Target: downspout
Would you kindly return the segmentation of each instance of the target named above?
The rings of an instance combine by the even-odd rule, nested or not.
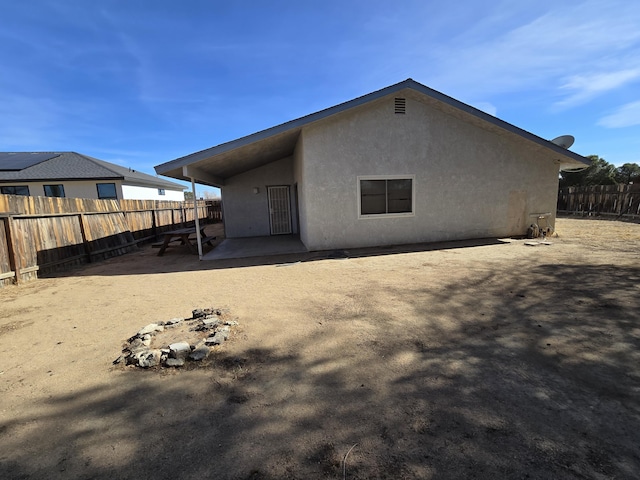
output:
[[[199,214],[197,206],[197,197],[196,192],[195,181],[194,177],[190,177],[192,186],[194,215],[196,232],[199,260],[202,260],[202,239],[201,235],[199,218]]]

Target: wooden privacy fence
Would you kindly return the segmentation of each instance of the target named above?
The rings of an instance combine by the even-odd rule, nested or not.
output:
[[[583,215],[598,215],[631,220],[635,221],[640,220],[640,184],[632,184],[628,185],[609,185],[574,187],[563,188],[559,190],[557,209],[559,213],[567,213]]]
[[[145,200],[103,200],[0,195],[0,287],[9,283],[26,281],[37,278],[38,273],[43,274],[65,269],[73,265],[95,261],[126,253],[137,247],[138,243],[152,239],[162,232],[191,224],[195,220],[192,202],[176,202]],[[220,201],[198,201],[198,216],[201,221],[222,221]]]

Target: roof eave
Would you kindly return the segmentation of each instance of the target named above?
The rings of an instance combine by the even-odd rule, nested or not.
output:
[[[24,178],[4,179],[0,178],[0,182],[6,183],[9,182],[37,182],[41,183],[54,182],[77,181],[123,181],[123,176],[117,177],[113,177],[72,177],[64,178],[66,177],[58,178],[53,177],[41,178],[34,178],[32,177]]]
[[[123,178],[123,183],[133,185],[147,186],[157,188],[173,189],[183,191],[188,187],[169,181],[170,180],[159,179],[157,181],[142,179],[135,177],[130,177],[125,175]]]
[[[505,130],[520,136],[565,157],[570,159],[569,164],[573,165],[576,163],[581,164],[590,165],[590,161],[584,157],[578,154],[557,145],[552,142],[527,131],[487,113],[419,83],[410,79],[406,82],[411,82],[411,86],[409,87],[443,103],[451,106]],[[561,164],[564,162],[560,160]]]

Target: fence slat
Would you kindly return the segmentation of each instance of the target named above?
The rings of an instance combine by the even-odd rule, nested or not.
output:
[[[72,265],[103,259],[126,253],[137,247],[138,243],[152,238],[164,231],[170,230],[194,221],[192,202],[155,201],[151,200],[104,200],[0,195],[1,230],[0,237],[0,287],[11,281],[20,282],[37,278],[37,273],[49,273],[65,269]],[[220,201],[199,201],[197,210],[200,220],[222,221]]]

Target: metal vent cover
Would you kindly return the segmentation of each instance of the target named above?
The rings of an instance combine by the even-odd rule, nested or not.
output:
[[[394,100],[394,105],[395,109],[394,110],[395,114],[405,114],[406,112],[406,99],[404,98],[400,98],[396,97]]]

